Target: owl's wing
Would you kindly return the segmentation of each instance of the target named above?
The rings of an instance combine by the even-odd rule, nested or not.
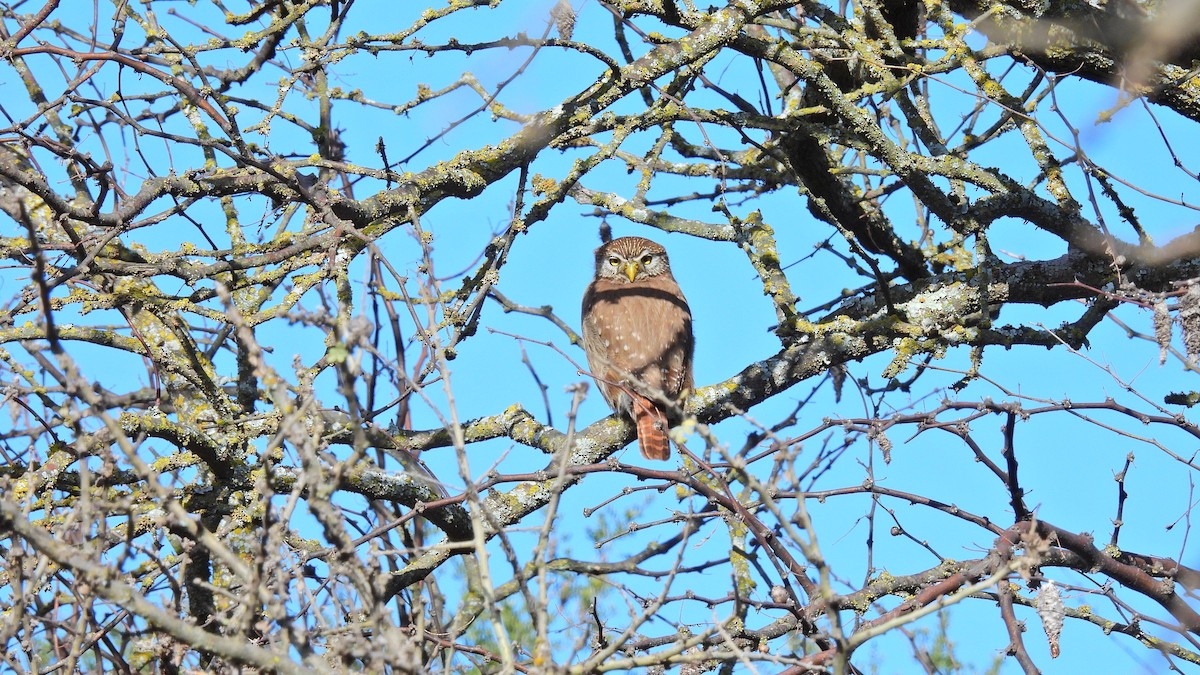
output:
[[[611,357],[611,327],[615,324],[612,303],[602,299],[596,288],[603,280],[594,280],[586,289],[582,304],[582,343],[591,373],[596,379],[597,386],[611,409],[629,413],[628,400],[622,401],[622,391],[614,384],[623,379]]]

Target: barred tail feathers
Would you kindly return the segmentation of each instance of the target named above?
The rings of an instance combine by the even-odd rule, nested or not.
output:
[[[634,393],[631,407],[636,427],[640,451],[644,458],[658,460],[668,460],[670,456],[670,442],[668,433],[669,425],[665,414],[649,399]]]

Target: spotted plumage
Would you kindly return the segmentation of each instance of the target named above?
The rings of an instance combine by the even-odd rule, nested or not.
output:
[[[640,451],[649,459],[668,459],[670,454],[668,431],[670,424],[679,421],[659,400],[678,402],[693,388],[692,360],[694,344],[690,309],[680,288],[672,276],[666,251],[658,243],[639,237],[622,237],[606,243],[595,251],[595,277],[585,292],[582,305],[583,343],[590,369],[602,394],[612,409],[629,417],[636,423]]]

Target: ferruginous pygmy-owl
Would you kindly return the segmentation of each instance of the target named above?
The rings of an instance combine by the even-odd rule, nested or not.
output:
[[[671,423],[679,423],[654,398],[678,401],[694,386],[692,366],[694,342],[690,309],[680,287],[672,276],[666,250],[657,243],[640,237],[622,237],[603,244],[595,252],[595,276],[584,294],[582,305],[583,344],[591,371],[602,394],[612,409],[623,413],[635,422],[641,454],[646,458],[664,460],[670,457],[668,429]]]

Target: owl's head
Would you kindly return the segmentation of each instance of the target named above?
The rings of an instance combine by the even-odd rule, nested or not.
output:
[[[596,250],[596,277],[631,283],[646,278],[671,273],[668,257],[664,248],[655,242],[641,237],[622,237],[607,242]]]

